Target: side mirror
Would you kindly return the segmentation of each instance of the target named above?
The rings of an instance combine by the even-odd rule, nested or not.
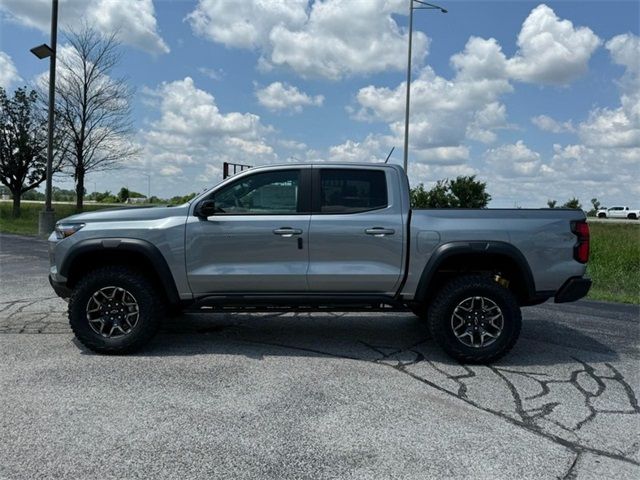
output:
[[[216,211],[215,202],[214,200],[203,200],[196,205],[194,212],[197,217],[206,219],[207,218],[214,215]]]

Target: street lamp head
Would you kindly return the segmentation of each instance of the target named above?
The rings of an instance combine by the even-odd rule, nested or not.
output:
[[[48,45],[44,44],[43,44],[30,49],[32,53],[40,59],[43,59],[51,56],[55,53],[54,52]]]
[[[447,10],[443,8],[439,9],[441,10],[441,13],[446,13],[444,14],[448,13],[448,10]]]

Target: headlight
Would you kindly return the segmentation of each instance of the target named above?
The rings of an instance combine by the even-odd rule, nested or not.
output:
[[[74,224],[56,224],[55,228],[56,238],[60,240],[68,237],[72,235],[78,231],[86,225],[83,223],[78,223]]]

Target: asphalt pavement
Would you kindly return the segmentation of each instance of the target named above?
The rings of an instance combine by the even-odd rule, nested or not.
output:
[[[640,309],[636,306],[587,301],[564,305],[547,304],[523,309],[523,335],[511,354],[492,366],[464,366],[449,360],[428,337],[421,321],[409,314],[245,314],[185,315],[172,319],[146,350],[128,357],[95,356],[74,341],[66,321],[66,303],[54,296],[47,282],[47,247],[42,240],[0,234],[0,459],[0,478],[244,478],[257,479],[310,478],[397,479],[416,478],[537,478],[640,478],[640,368]]]

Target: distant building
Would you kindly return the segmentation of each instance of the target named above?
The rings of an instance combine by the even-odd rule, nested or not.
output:
[[[130,204],[136,204],[147,203],[148,201],[147,197],[145,196],[146,197],[128,198],[125,203]]]

